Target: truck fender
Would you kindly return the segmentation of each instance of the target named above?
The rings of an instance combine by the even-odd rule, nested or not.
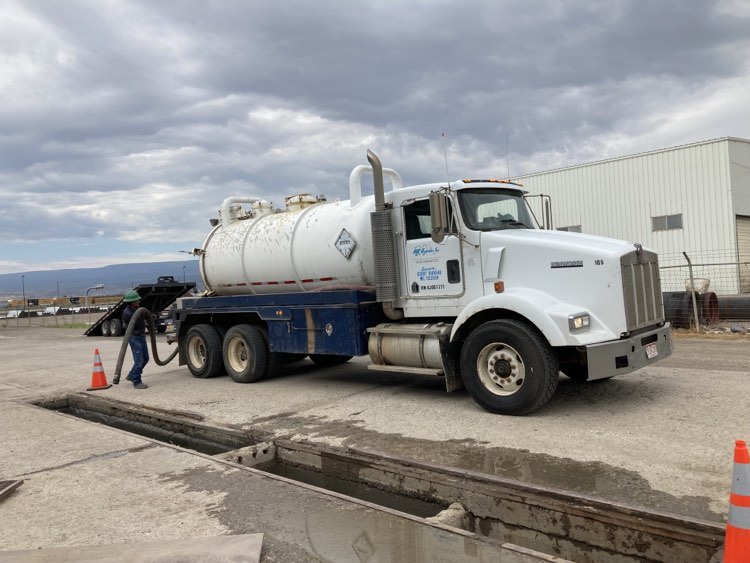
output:
[[[525,288],[505,292],[501,294],[491,294],[483,296],[473,301],[463,309],[456,319],[451,332],[450,338],[451,342],[455,341],[457,335],[461,328],[476,315],[485,311],[498,310],[498,318],[503,316],[502,311],[509,311],[524,318],[538,329],[552,346],[562,346],[566,344],[565,336],[551,316],[559,316],[563,315],[567,324],[567,316],[571,311],[570,307],[562,303],[545,293]],[[559,311],[562,307],[565,311]]]

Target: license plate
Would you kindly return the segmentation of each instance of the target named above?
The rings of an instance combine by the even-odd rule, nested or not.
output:
[[[658,356],[658,352],[657,343],[651,343],[646,346],[646,354],[648,358],[648,359],[652,359]]]

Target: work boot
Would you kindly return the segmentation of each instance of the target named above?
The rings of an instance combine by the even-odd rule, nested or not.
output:
[[[140,382],[134,385],[135,390],[136,389],[145,389],[149,386],[142,382]]]

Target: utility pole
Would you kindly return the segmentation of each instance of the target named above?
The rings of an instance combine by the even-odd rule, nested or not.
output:
[[[22,292],[23,298],[22,307],[22,311],[25,310],[27,314],[28,322],[29,326],[31,325],[30,320],[30,316],[26,302],[25,291],[25,275],[22,275]],[[20,318],[20,314],[19,312],[19,316]]]

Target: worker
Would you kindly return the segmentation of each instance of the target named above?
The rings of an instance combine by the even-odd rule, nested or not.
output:
[[[145,335],[146,323],[144,315],[140,315],[136,320],[131,332],[128,342],[132,352],[134,365],[125,379],[133,383],[135,389],[145,389],[149,387],[142,381],[142,375],[143,369],[150,359]],[[123,301],[128,304],[122,315],[122,325],[126,329],[132,318],[140,306],[140,295],[134,290],[129,290],[124,297]]]

